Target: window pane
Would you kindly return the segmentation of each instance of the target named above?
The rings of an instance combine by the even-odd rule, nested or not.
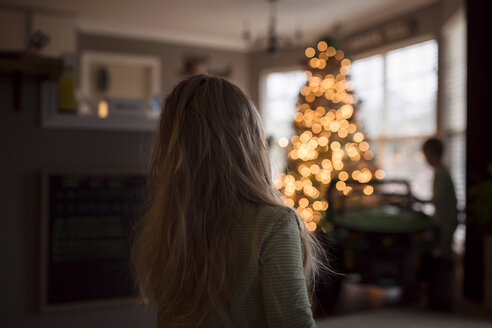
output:
[[[351,66],[350,72],[350,76],[353,82],[354,87],[356,91],[358,90],[379,87],[382,85],[384,76],[383,73],[383,55],[376,55],[352,62],[354,63]]]
[[[353,62],[350,75],[355,93],[359,100],[359,111],[356,118],[363,124],[366,135],[370,138],[374,138],[383,134],[382,125],[384,86],[383,82],[384,74],[384,63],[382,55],[377,55]]]
[[[445,141],[446,143],[446,163],[450,170],[455,186],[458,202],[458,207],[463,210],[465,206],[465,162],[466,144],[465,140],[466,122],[466,19],[463,11],[459,11],[454,17],[449,20],[443,28],[443,34],[442,43],[444,49],[442,70],[443,74],[443,88],[442,125],[448,137]]]
[[[465,205],[465,192],[466,188],[465,173],[465,159],[466,145],[465,132],[452,136],[447,140],[445,152],[446,158],[446,162],[451,164],[449,167],[450,173],[454,182],[455,190],[458,202],[458,209],[464,209]]]
[[[306,76],[304,71],[291,71],[287,72],[279,72],[271,73],[266,76],[265,82],[264,99],[262,113],[266,134],[271,138],[270,159],[272,166],[272,177],[275,179],[278,174],[283,172],[286,162],[286,156],[285,149],[278,146],[278,140],[282,137],[290,138],[294,133],[293,124],[300,89],[306,82]]]
[[[385,142],[384,152],[381,160],[388,179],[404,179],[410,181],[412,191],[414,195],[420,198],[427,199],[431,198],[431,191],[433,176],[433,171],[425,161],[421,147],[426,138],[413,138],[409,139],[393,140]]]
[[[443,29],[443,36],[442,43],[444,48],[443,65],[443,110],[445,114],[443,117],[444,128],[448,131],[464,131],[466,127],[466,25],[464,12],[460,12],[448,22]]]
[[[385,122],[385,132],[390,136],[435,135],[436,127],[436,107],[437,85],[437,43],[432,40],[426,42],[388,52],[386,59],[386,74],[387,96]]]
[[[388,52],[386,56],[387,72],[386,74],[388,82],[395,80],[410,79],[418,78],[422,73],[437,72],[437,65],[438,61],[437,52],[437,43],[434,39],[429,41],[398,49]]]
[[[437,77],[434,72],[429,74],[424,74],[414,79],[405,79],[388,82],[387,95],[387,102],[385,122],[385,132],[390,136],[434,135],[436,130],[436,106],[437,84]]]
[[[265,84],[266,88],[264,91],[266,101],[264,102],[263,115],[266,133],[271,136],[277,139],[281,137],[290,137],[293,133],[292,123],[296,112],[296,105],[300,88],[306,83],[306,74],[302,71],[293,71],[289,72],[276,72],[267,75]]]

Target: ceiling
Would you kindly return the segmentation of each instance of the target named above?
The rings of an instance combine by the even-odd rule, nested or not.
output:
[[[254,38],[266,35],[269,13],[269,3],[265,0],[0,0],[1,3],[25,7],[48,9],[75,15],[79,29],[86,32],[160,40],[244,51],[251,50],[251,45],[240,37],[248,26]],[[336,24],[340,24],[342,34],[390,16],[423,6],[436,0],[277,0],[278,34],[293,35],[297,28],[302,31],[302,39],[299,43],[309,43],[330,32]]]

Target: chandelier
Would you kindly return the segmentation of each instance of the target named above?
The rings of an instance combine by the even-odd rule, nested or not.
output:
[[[285,48],[292,47],[295,43],[295,42],[300,40],[302,36],[301,30],[296,29],[292,37],[288,37],[279,35],[277,31],[277,0],[266,0],[269,4],[269,17],[267,33],[265,37],[257,37],[254,41],[252,35],[252,34],[249,28],[245,28],[243,32],[242,36],[245,41],[249,42],[252,47],[257,48],[265,48],[266,52],[270,54],[275,54],[281,48]]]

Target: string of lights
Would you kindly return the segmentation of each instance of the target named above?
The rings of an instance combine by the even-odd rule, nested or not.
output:
[[[316,230],[320,224],[329,205],[325,195],[329,186],[333,181],[337,190],[348,196],[353,189],[346,182],[349,178],[364,184],[374,179],[383,179],[385,175],[384,170],[376,169],[372,162],[374,155],[362,131],[362,124],[356,120],[357,105],[358,100],[353,91],[349,78],[351,61],[347,58],[342,50],[338,50],[321,40],[316,48],[308,47],[305,51],[308,70],[306,70],[307,83],[301,88],[294,123],[296,134],[290,140],[284,137],[279,139],[279,145],[287,150],[289,162],[287,172],[278,176],[275,182],[276,188],[282,191],[286,205],[296,208],[310,232]],[[370,184],[363,187],[364,195],[370,195],[375,191]],[[330,226],[323,224],[322,229],[326,231]]]

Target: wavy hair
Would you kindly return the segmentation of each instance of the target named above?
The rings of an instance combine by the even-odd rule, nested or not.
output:
[[[236,272],[233,265],[234,240],[232,224],[242,204],[248,203],[284,206],[279,193],[273,185],[265,137],[258,111],[238,87],[223,79],[204,75],[189,77],[177,85],[167,97],[160,117],[151,155],[149,171],[149,205],[140,223],[132,252],[132,256],[141,297],[147,303],[156,308],[158,323],[172,322],[173,326],[201,326],[209,313],[217,313],[224,323],[229,322],[227,302]],[[317,244],[301,223],[301,235],[306,279],[309,285],[313,282],[317,263],[315,255]]]

